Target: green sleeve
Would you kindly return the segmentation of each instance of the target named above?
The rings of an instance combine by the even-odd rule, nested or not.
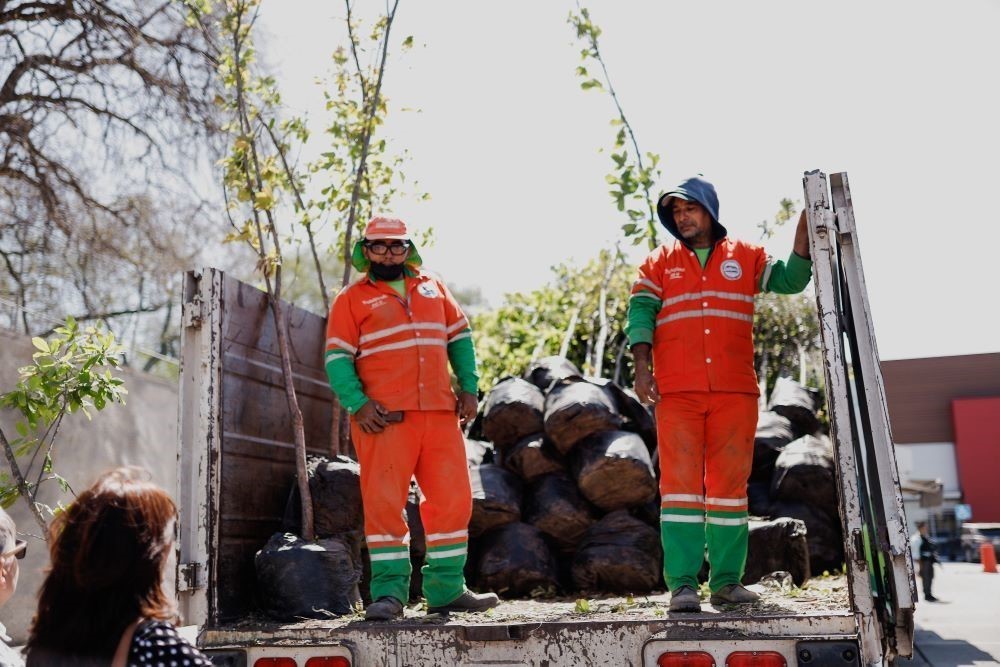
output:
[[[631,347],[639,343],[648,343],[652,345],[656,316],[661,307],[661,300],[649,292],[640,291],[630,297],[626,333]]]
[[[784,294],[796,294],[804,290],[811,277],[812,263],[810,259],[802,257],[792,251],[786,263],[779,260],[770,265],[769,269],[764,271],[761,281],[762,291]]]
[[[331,388],[337,396],[341,404],[351,414],[355,413],[370,399],[364,394],[362,384],[356,372],[353,358],[346,354],[332,351],[327,355],[326,368]]]
[[[456,376],[461,390],[476,395],[478,390],[479,376],[477,370],[476,356],[470,329],[466,327],[447,347],[449,360]]]

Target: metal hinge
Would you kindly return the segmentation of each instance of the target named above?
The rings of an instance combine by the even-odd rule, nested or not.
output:
[[[857,528],[853,530],[851,535],[854,549],[854,558],[857,563],[867,565],[867,558],[862,530]]]
[[[185,328],[200,328],[204,317],[204,306],[200,294],[196,293],[189,302],[183,304],[182,317],[182,326]]]
[[[207,584],[207,569],[205,563],[193,562],[179,564],[178,573],[177,589],[180,591],[192,590],[205,588]]]

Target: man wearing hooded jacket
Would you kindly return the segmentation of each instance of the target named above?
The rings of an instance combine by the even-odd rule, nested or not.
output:
[[[388,620],[401,616],[410,588],[409,532],[404,513],[411,478],[415,476],[424,496],[419,509],[426,534],[427,560],[422,569],[424,593],[430,613],[485,610],[499,603],[495,594],[475,594],[465,587],[464,573],[472,499],[461,424],[476,416],[478,375],[468,320],[444,283],[421,269],[421,259],[401,220],[376,216],[367,224],[365,236],[353,249],[353,265],[363,275],[337,294],[328,321],[325,363],[332,389],[352,417],[351,430],[361,469],[361,488],[372,574],[367,620]],[[449,361],[461,385],[458,397],[451,388]]]
[[[731,238],[719,220],[719,205],[714,185],[696,176],[661,196],[656,208],[660,221],[676,239],[659,247],[643,262],[631,292],[627,332],[635,363],[635,391],[642,401],[655,404],[661,477],[661,537],[664,553],[664,576],[671,594],[671,611],[701,612],[697,578],[707,546],[710,571],[711,604],[754,602],[759,596],[742,586],[748,539],[747,482],[751,468],[759,391],[754,365],[753,327],[754,295],[765,291],[787,294],[802,292],[811,277],[811,266],[805,212],[800,217],[792,253],[786,262],[772,260],[761,247]]]

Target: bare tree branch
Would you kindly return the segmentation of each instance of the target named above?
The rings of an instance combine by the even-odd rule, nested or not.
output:
[[[390,32],[399,0],[394,0],[391,10],[387,13],[375,88],[369,100],[365,130],[361,153],[358,162],[349,210],[347,226],[345,231],[344,264],[344,271],[342,279],[342,285],[347,285],[350,279],[350,274],[352,266],[351,257],[351,246],[353,231],[356,223],[358,204],[365,172],[366,162],[369,154],[371,138],[375,128],[373,123],[380,101],[380,95],[388,49]],[[356,58],[358,45],[352,37],[351,46]],[[350,12],[350,0],[344,0]]]
[[[12,447],[2,429],[0,429],[0,444],[2,444],[7,461],[20,495],[24,499],[37,523],[38,523],[45,535],[47,529],[47,525],[32,497],[29,486],[23,475],[17,462]]]
[[[184,3],[164,0],[0,0],[0,257],[0,292],[18,295],[25,330],[29,326],[27,307],[44,312],[77,313],[77,320],[120,320],[139,336],[139,315],[162,309],[169,301],[179,273],[198,252],[195,229],[208,223],[195,218],[204,201],[194,164],[213,162],[220,122],[215,106],[217,53],[207,29],[208,19],[191,21]]]

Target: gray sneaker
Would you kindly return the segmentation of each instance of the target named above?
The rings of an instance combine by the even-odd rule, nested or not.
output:
[[[368,606],[365,611],[365,619],[372,621],[383,621],[392,620],[403,616],[403,604],[396,598],[389,596],[383,596]]]
[[[669,609],[673,612],[701,612],[701,601],[698,593],[692,586],[682,586],[672,592]]]
[[[497,595],[493,593],[488,593],[478,594],[466,589],[459,597],[446,605],[435,607],[428,607],[427,614],[458,612],[481,612],[499,605],[499,599]]]
[[[746,588],[740,584],[731,584],[724,587],[711,595],[710,600],[711,604],[744,604],[756,602],[760,599],[759,594]]]

